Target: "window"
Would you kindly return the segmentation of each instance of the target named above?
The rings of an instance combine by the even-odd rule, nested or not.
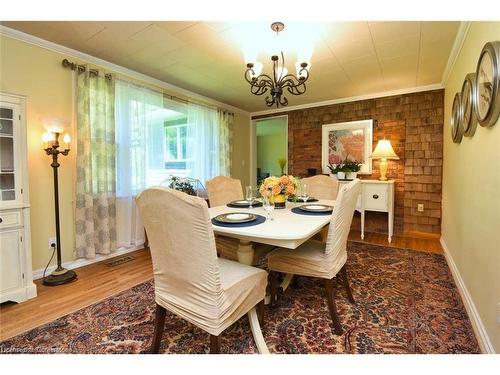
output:
[[[159,185],[171,176],[198,178],[203,183],[216,175],[229,173],[226,161],[229,157],[229,138],[226,124],[220,120],[216,109],[204,106],[167,99],[162,93],[118,80],[115,87],[115,110],[117,158],[116,162],[117,196],[122,197],[132,197],[149,186]]]
[[[183,172],[186,168],[187,156],[187,117],[181,114],[177,119],[169,119],[165,121],[165,143],[164,152],[165,162],[164,164],[166,169],[172,172],[172,174],[178,174],[179,170]]]

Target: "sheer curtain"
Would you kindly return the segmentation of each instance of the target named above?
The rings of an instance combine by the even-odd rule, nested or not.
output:
[[[198,179],[204,184],[213,177],[220,175],[229,175],[231,166],[231,148],[230,144],[232,121],[233,116],[225,112],[212,108],[189,103],[187,113],[187,168],[189,171],[189,176]]]
[[[116,207],[117,229],[117,242],[120,247],[138,246],[144,242],[144,232],[135,205],[135,196],[147,187],[158,185],[171,175],[185,176],[198,179],[204,184],[208,180],[218,175],[230,175],[230,132],[232,116],[214,108],[171,100],[159,92],[117,79],[115,92],[116,144],[117,203]]]
[[[127,247],[139,245],[144,242],[144,234],[134,201],[136,195],[147,187],[158,184],[159,182],[152,170],[164,171],[164,124],[163,97],[162,93],[119,80],[116,83],[115,113],[116,119],[117,171],[117,239],[119,247]]]
[[[75,251],[77,257],[93,258],[98,254],[108,254],[116,249],[116,205],[115,152],[114,86],[114,80],[108,80],[101,76],[91,76],[88,70],[77,75],[77,153],[76,162],[77,166],[75,210]]]
[[[189,102],[187,114],[187,167],[190,177],[198,179],[204,184],[208,180],[213,177],[219,175],[220,171],[219,156],[219,132],[217,120],[217,110],[190,103]]]

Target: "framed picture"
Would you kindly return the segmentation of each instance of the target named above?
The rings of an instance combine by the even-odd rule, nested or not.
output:
[[[450,120],[451,129],[451,133],[452,139],[454,143],[460,143],[462,139],[463,133],[462,123],[463,117],[462,99],[460,93],[456,93],[454,99],[452,107],[452,114]]]
[[[476,86],[474,100],[478,123],[484,127],[489,127],[494,125],[497,121],[500,115],[500,41],[495,41],[486,43],[480,55],[476,70]]]
[[[372,162],[369,157],[372,152],[372,132],[373,120],[363,120],[361,121],[356,121],[331,124],[326,124],[322,126],[322,167],[324,173],[329,173],[328,164],[337,164],[347,158],[362,162],[360,174],[372,174]]]
[[[461,92],[462,120],[461,122],[463,135],[467,137],[472,137],[476,131],[477,123],[477,118],[475,108],[473,104],[476,86],[476,74],[474,73],[467,74],[463,83]]]

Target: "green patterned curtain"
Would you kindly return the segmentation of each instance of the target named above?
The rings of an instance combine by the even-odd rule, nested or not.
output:
[[[232,150],[231,145],[232,131],[234,115],[220,110],[218,110],[219,136],[219,161],[220,175],[230,176],[231,170],[231,158]]]
[[[114,106],[114,80],[109,80],[101,76],[91,76],[88,71],[77,75],[77,152],[76,209],[75,213],[76,231],[76,257],[94,258],[96,254],[108,254],[116,249],[116,173],[115,160],[116,152]]]

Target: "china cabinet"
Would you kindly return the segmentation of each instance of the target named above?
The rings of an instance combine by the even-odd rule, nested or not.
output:
[[[26,103],[26,99],[22,96],[0,93],[0,246],[0,302],[10,301],[21,302],[36,296],[36,287],[33,282],[30,237],[29,195],[27,166]]]

